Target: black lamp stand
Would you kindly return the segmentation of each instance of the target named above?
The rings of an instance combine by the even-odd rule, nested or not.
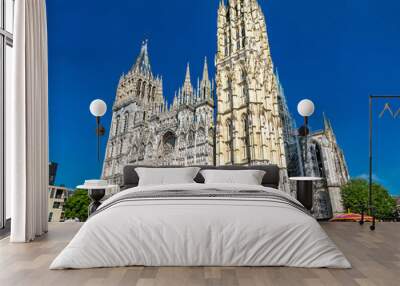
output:
[[[382,96],[374,95],[370,95],[369,98],[369,184],[368,201],[367,212],[371,215],[373,219],[370,228],[371,230],[375,230],[376,225],[375,210],[373,203],[372,190],[373,178],[373,99],[400,99],[400,96],[386,95],[380,95]],[[359,223],[362,225],[364,224],[364,207],[362,210],[361,219]]]
[[[97,155],[99,163],[100,161],[100,139],[105,133],[105,128],[101,125],[100,121],[100,117],[98,115],[96,118],[96,126],[97,144]]]
[[[308,127],[309,119],[306,115],[304,118],[304,125],[299,128],[298,131],[299,136],[303,137],[304,141],[304,149],[302,153],[303,153],[304,174],[305,176],[305,164],[307,160],[307,149],[308,145],[307,140],[307,136],[309,135],[309,131],[310,132]]]

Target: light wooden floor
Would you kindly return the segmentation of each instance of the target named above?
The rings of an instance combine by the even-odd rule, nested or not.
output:
[[[52,271],[48,270],[49,264],[73,236],[79,228],[81,224],[73,223],[60,224],[52,223],[49,234],[39,240],[29,244],[10,244],[7,239],[0,240],[0,286],[8,286],[27,285],[31,286],[40,285],[74,286],[79,285],[111,285],[162,286],[199,285],[203,286],[222,285],[230,286],[297,285],[380,285],[385,286],[400,285],[400,223],[379,223],[375,232],[370,232],[367,225],[362,227],[354,223],[322,223],[323,227],[344,253],[353,265],[353,269],[347,270],[323,269],[302,269],[279,267],[238,267],[194,267],[180,268],[135,267],[103,269]]]

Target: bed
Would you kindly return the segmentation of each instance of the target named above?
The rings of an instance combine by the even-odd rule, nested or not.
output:
[[[270,266],[350,268],[350,263],[322,229],[318,223],[298,201],[277,189],[279,182],[279,169],[275,166],[258,166],[252,168],[265,171],[260,185],[231,183],[205,183],[201,173],[197,174],[192,183],[139,185],[139,177],[134,166],[127,166],[124,170],[124,190],[105,201],[81,228],[74,238],[50,265],[50,269],[89,268],[99,267],[144,266]],[[220,169],[248,170],[248,167],[225,167]],[[201,167],[202,171],[217,167]]]

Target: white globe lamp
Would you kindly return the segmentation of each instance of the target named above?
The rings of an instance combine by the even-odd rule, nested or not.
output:
[[[107,106],[105,102],[104,101],[100,99],[97,99],[92,101],[89,108],[92,115],[96,117],[103,117],[107,110]]]
[[[315,110],[315,106],[313,102],[312,101],[308,99],[305,99],[300,101],[297,107],[298,112],[301,116],[305,117],[309,117],[313,114]]]
[[[100,161],[100,139],[105,133],[105,128],[101,125],[100,120],[101,117],[104,116],[107,110],[107,106],[105,102],[101,99],[97,99],[92,101],[89,107],[89,109],[92,115],[96,117],[96,125],[97,145],[97,153],[98,161]]]

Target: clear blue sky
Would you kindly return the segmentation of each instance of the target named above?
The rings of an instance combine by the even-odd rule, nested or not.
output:
[[[60,164],[56,183],[73,187],[89,178],[100,177],[101,167],[96,160],[95,121],[88,111],[89,102],[97,97],[105,100],[111,110],[119,75],[129,70],[139,52],[141,40],[148,38],[150,57],[153,73],[162,75],[164,79],[164,94],[170,99],[175,91],[183,82],[186,62],[190,60],[193,83],[201,73],[204,56],[209,58],[210,73],[214,74],[213,62],[216,48],[216,14],[219,0],[160,0],[144,1],[122,0],[55,0],[47,1],[49,42],[50,159]],[[352,177],[368,174],[368,94],[400,94],[400,19],[398,15],[400,0],[333,0],[329,1],[313,0],[306,1],[290,0],[259,0],[266,17],[273,60],[279,71],[286,93],[289,106],[297,121],[301,120],[296,113],[296,105],[300,99],[309,98],[315,102],[317,110],[311,121],[311,127],[315,130],[322,128],[322,111],[330,117],[339,142],[344,151]],[[376,154],[375,177],[395,194],[400,194],[400,152],[398,148],[400,140],[400,118],[393,120],[386,118],[377,121],[375,147]],[[102,120],[107,129],[110,123],[111,111]],[[392,104],[396,108],[400,108],[399,101]],[[103,153],[107,138],[103,137]]]

